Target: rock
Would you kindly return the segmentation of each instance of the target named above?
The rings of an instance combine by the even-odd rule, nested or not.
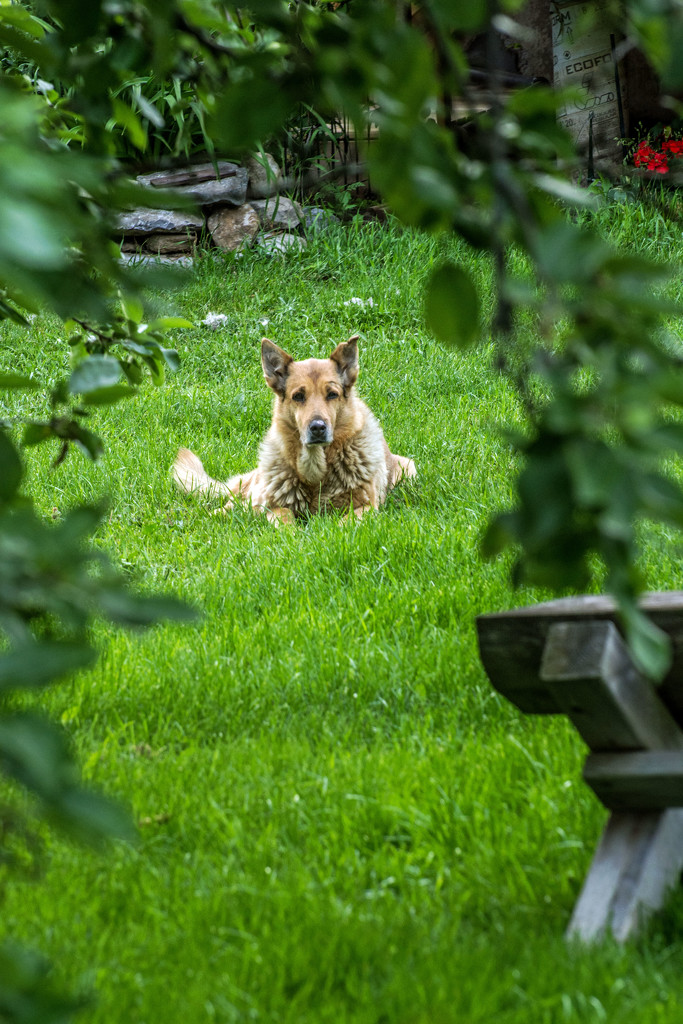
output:
[[[224,251],[234,251],[245,245],[249,245],[258,232],[260,225],[259,217],[251,205],[246,204],[236,209],[229,207],[220,207],[214,210],[207,218],[207,225],[216,246]]]
[[[306,247],[307,241],[299,235],[285,232],[285,233],[272,234],[259,236],[256,243],[268,251],[275,253],[283,253],[292,249],[296,249],[300,250]]]
[[[328,230],[332,225],[341,223],[340,219],[330,211],[325,209],[311,206],[312,207],[303,207],[303,224],[306,232],[311,232]]]
[[[200,205],[212,205],[218,203],[224,203],[240,207],[246,200],[248,174],[247,169],[225,161],[221,165],[223,177],[213,177],[206,180],[197,180],[195,184],[173,186],[174,192],[195,198]],[[159,189],[159,180],[167,182],[171,175],[156,173],[137,177],[138,183]],[[197,179],[205,177],[213,168],[213,164],[201,164],[187,169],[187,173],[194,171]],[[181,172],[177,172],[179,181]]]
[[[204,222],[202,217],[189,212],[140,208],[118,215],[114,226],[123,233],[138,234],[151,234],[159,232],[181,233],[188,229],[201,230]]]
[[[303,213],[301,205],[281,196],[277,196],[267,199],[253,199],[251,205],[257,213],[262,226],[269,227],[291,229],[296,228],[301,224]]]
[[[282,171],[272,155],[265,152],[262,157],[250,157],[245,165],[249,176],[247,196],[251,198],[266,198],[275,194],[279,191],[282,183]]]
[[[143,248],[147,251],[158,254],[169,254],[187,252],[192,252],[196,245],[196,235],[183,234],[157,233],[149,236],[145,239]]]
[[[120,258],[120,263],[133,267],[146,267],[162,265],[172,266],[182,268],[192,268],[194,265],[193,257],[187,255],[175,256],[156,256],[150,255],[123,253]]]

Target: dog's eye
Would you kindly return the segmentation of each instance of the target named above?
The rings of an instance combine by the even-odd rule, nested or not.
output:
[[[327,400],[331,400],[338,399],[340,395],[336,392],[329,391],[327,395]]]
[[[292,395],[292,401],[299,403],[304,403],[306,399],[306,396],[304,392],[297,392]]]

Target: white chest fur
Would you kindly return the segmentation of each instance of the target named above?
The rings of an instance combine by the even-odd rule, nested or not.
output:
[[[310,484],[317,484],[321,482],[325,476],[328,468],[325,453],[325,448],[321,445],[303,446],[298,460],[297,467],[301,479]]]

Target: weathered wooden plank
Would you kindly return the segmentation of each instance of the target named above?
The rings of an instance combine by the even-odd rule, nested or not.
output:
[[[589,755],[584,766],[583,779],[594,791],[603,804],[612,810],[660,810],[669,807],[683,807],[683,750],[657,750],[606,754],[602,753]]]
[[[215,167],[211,164],[199,165],[165,173],[159,172],[149,176],[149,184],[155,188],[178,187],[235,176],[237,172],[234,164],[227,161],[219,161]]]
[[[610,597],[589,595],[555,600],[527,607],[480,615],[477,619],[477,629],[481,659],[493,686],[523,711],[530,713],[555,713],[559,711],[539,675],[547,631],[556,621],[584,621],[590,618],[600,621],[612,621],[618,626],[616,605]],[[683,724],[683,591],[643,594],[639,604],[650,619],[669,636],[672,646],[672,667],[659,689],[660,696],[678,723]]]
[[[677,885],[683,866],[683,809],[674,808],[659,812],[612,812],[597,849],[567,930],[567,937],[589,942],[600,938],[607,932],[611,932],[617,940],[622,942],[634,936],[649,915],[662,907],[670,890]]]
[[[589,621],[557,622],[549,626],[539,674],[558,709],[567,715],[592,751],[608,751],[652,749],[683,749],[683,734],[660,700],[651,683],[645,680],[634,666],[627,648],[616,627],[611,621]]]

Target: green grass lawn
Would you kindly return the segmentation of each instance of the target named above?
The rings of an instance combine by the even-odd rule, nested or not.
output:
[[[94,852],[52,835],[47,842],[44,874],[37,882],[10,880],[4,893],[3,932],[50,955],[60,979],[98,997],[81,1019],[97,1024],[237,1024],[433,1024],[601,1022],[680,1022],[683,1005],[683,900],[679,895],[635,944],[584,949],[561,938],[606,814],[580,779],[583,744],[563,720],[525,718],[492,690],[478,661],[474,627],[476,614],[545,598],[547,594],[511,590],[508,559],[482,562],[478,547],[489,516],[512,501],[515,460],[500,428],[521,422],[516,396],[494,370],[490,345],[459,355],[438,348],[422,326],[421,295],[430,267],[448,252],[472,264],[487,295],[489,267],[454,244],[371,224],[320,235],[302,255],[202,262],[177,294],[156,294],[159,312],[183,314],[197,324],[210,311],[229,318],[219,332],[198,327],[175,334],[183,365],[160,390],[147,385],[138,399],[96,412],[92,425],[105,440],[106,456],[94,467],[74,454],[55,471],[48,448],[27,451],[29,491],[46,517],[107,493],[111,508],[97,539],[143,591],[169,590],[202,610],[199,624],[160,625],[142,635],[98,625],[99,665],[47,695],[43,703],[68,728],[88,780],[129,804],[140,827],[140,843]],[[264,333],[297,357],[322,356],[356,331],[362,335],[359,392],[380,419],[392,451],[415,458],[420,479],[395,491],[381,512],[347,523],[330,516],[281,530],[242,508],[225,518],[172,490],[168,471],[179,444],[191,447],[218,478],[253,467],[272,404],[259,365],[259,340]],[[64,368],[69,346],[48,318],[35,322],[30,353],[18,329],[7,325],[0,336],[0,366],[35,370],[47,382]],[[652,590],[682,587],[680,540],[661,529],[645,531],[644,567]],[[17,399],[15,409],[41,408],[33,395]]]

